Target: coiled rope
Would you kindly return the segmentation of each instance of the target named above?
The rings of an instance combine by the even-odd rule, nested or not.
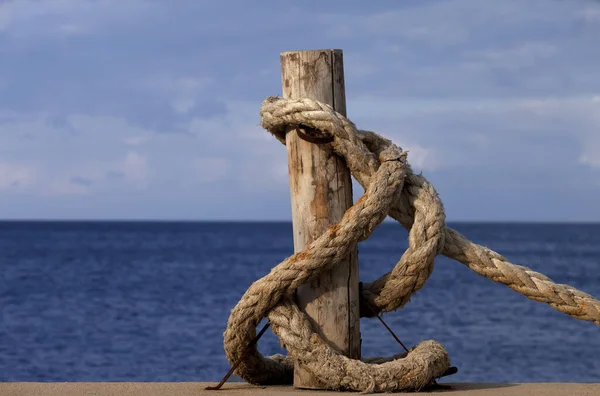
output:
[[[322,340],[313,330],[305,315],[294,302],[293,295],[297,288],[342,261],[357,243],[368,238],[377,226],[389,215],[409,230],[409,246],[393,269],[373,282],[362,285],[361,298],[368,302],[371,310],[361,311],[361,315],[370,317],[400,308],[408,302],[412,294],[421,289],[432,272],[435,257],[440,254],[461,262],[482,276],[505,285],[534,300],[547,303],[557,310],[578,319],[600,324],[600,301],[568,285],[556,284],[542,274],[512,263],[501,255],[485,247],[471,242],[455,230],[446,227],[443,205],[434,188],[424,177],[413,173],[407,161],[407,154],[390,141],[371,131],[358,130],[353,123],[327,105],[310,99],[286,99],[269,96],[262,104],[260,112],[262,126],[285,145],[285,132],[288,127],[312,127],[314,137],[333,138],[331,145],[335,153],[344,158],[352,174],[365,189],[365,193],[345,214],[339,223],[331,227],[303,251],[293,254],[251,285],[231,312],[224,335],[224,345],[227,358],[232,365],[242,359],[235,372],[246,381],[256,384],[288,384],[292,382],[294,361],[298,362],[329,389],[369,392],[417,391],[430,384],[450,367],[449,355],[441,344],[433,340],[423,341],[406,353],[386,358],[379,357],[360,360],[349,359]],[[288,355],[261,356],[255,345],[245,350],[256,334],[256,325],[266,316]]]

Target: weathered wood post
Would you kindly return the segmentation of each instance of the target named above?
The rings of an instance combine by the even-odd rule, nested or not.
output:
[[[286,134],[295,252],[301,251],[324,232],[327,227],[340,221],[345,211],[353,204],[351,174],[343,159],[332,152],[331,144],[311,143],[301,138],[296,130],[290,129]],[[307,313],[315,330],[328,342],[352,358],[360,359],[360,335],[358,258],[356,248],[346,260],[311,283],[299,288],[297,292],[297,302],[302,310]],[[332,105],[337,112],[346,115],[343,63],[343,54],[341,50],[310,50],[281,53],[281,64],[283,94],[284,98],[310,98]],[[323,389],[323,385],[307,371],[296,364],[293,386],[300,388]]]

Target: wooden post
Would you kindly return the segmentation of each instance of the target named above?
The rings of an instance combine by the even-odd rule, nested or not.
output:
[[[301,251],[324,232],[327,227],[340,221],[346,210],[353,204],[351,175],[343,159],[332,152],[331,144],[311,143],[299,137],[295,129],[287,130],[286,136],[295,252]],[[358,258],[356,248],[346,260],[314,281],[298,289],[296,297],[298,305],[309,317],[315,331],[332,346],[342,351],[346,356],[356,359],[360,358],[360,332]],[[346,115],[346,110],[343,65],[343,54],[341,50],[308,50],[281,53],[281,66],[283,93],[284,98],[310,98],[332,105],[337,112]],[[298,388],[323,389],[323,385],[307,371],[296,364],[294,375],[294,386]]]

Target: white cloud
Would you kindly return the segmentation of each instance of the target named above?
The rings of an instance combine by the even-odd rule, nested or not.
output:
[[[84,194],[108,188],[116,180],[120,180],[133,188],[145,188],[151,180],[147,157],[138,151],[140,147],[152,143],[151,132],[131,125],[124,120],[114,117],[92,117],[84,115],[72,115],[64,117],[64,125],[53,125],[46,122],[46,116],[26,117],[16,114],[6,113],[12,121],[3,125],[0,135],[0,147],[11,147],[6,153],[11,155],[12,162],[2,162],[0,168],[0,186],[8,186],[17,182],[21,185],[31,186],[32,190],[43,195],[63,195]],[[16,165],[16,158],[21,162],[32,166]],[[115,180],[108,175],[120,175]],[[32,186],[36,174],[38,182]],[[33,169],[39,169],[34,175]]]
[[[476,0],[448,0],[443,2],[422,2],[417,5],[410,5],[395,7],[382,12],[348,13],[321,13],[317,19],[329,34],[337,38],[367,37],[373,39],[392,37],[394,41],[409,44],[417,43],[431,47],[443,48],[444,46],[460,44],[486,34],[497,34],[497,31],[485,31],[485,27],[501,25],[503,29],[533,23],[554,22],[557,15],[563,18],[574,18],[581,7],[553,2],[553,12],[533,12],[533,10],[548,9],[548,0],[532,0],[525,5],[521,0],[506,0],[499,2],[483,2]],[[344,23],[340,24],[341,19]]]
[[[233,168],[243,168],[264,154],[285,157],[285,148],[271,138],[267,132],[251,122],[258,122],[258,104],[247,106],[231,102],[232,111],[225,115],[212,119],[193,118],[189,126],[190,134],[171,134],[155,133],[132,125],[119,117],[93,116],[75,114],[62,117],[63,122],[58,124],[45,122],[46,115],[26,117],[8,112],[1,114],[11,120],[9,124],[4,124],[0,136],[0,147],[11,147],[12,159],[19,159],[35,165],[43,171],[40,183],[33,192],[45,195],[66,195],[98,193],[116,189],[122,191],[160,186],[184,186],[191,187],[231,178],[236,179],[241,178],[241,172],[232,172]],[[75,180],[90,180],[89,184],[72,182]],[[161,163],[160,168],[153,168],[150,163]],[[189,81],[184,84],[190,88],[195,85]],[[252,137],[247,142],[244,137]],[[260,137],[257,142],[253,137]]]
[[[215,82],[214,80],[208,77],[204,77],[184,76],[186,77],[181,77],[175,80],[175,87],[179,90],[184,92],[188,92],[197,93],[200,91],[205,89]]]
[[[123,173],[125,180],[129,181],[137,188],[143,188],[147,186],[149,181],[149,175],[148,162],[146,157],[136,152],[132,151],[127,153],[119,168]]]
[[[416,18],[420,13],[433,11],[430,6],[423,6],[412,9],[409,8],[398,11],[392,11],[374,14],[361,18],[358,22],[368,34],[378,36],[400,36],[402,41],[407,40],[418,42],[422,42],[442,44],[455,44],[465,41],[469,35],[469,31],[465,25],[458,24],[450,18],[438,20],[436,24],[428,24],[424,22],[424,18]],[[353,28],[354,34],[358,31]],[[419,24],[419,19],[422,24]]]
[[[30,36],[54,34],[74,34],[105,29],[109,26],[125,26],[135,24],[136,21],[144,21],[144,17],[156,10],[156,3],[139,0],[120,1],[116,0],[89,1],[85,0],[19,0],[5,1],[0,6],[0,21],[2,20],[1,14],[10,16],[9,23],[5,22],[4,28],[12,30],[16,34],[22,36]],[[0,32],[2,26],[0,22]]]
[[[130,123],[125,119],[113,116],[91,116],[83,114],[71,114],[65,118],[78,133],[79,139],[90,144],[90,147],[94,147],[100,142],[106,143],[107,142],[115,143],[116,141],[121,140],[124,135],[126,140],[129,137],[145,137],[153,132],[146,129],[135,126]]]
[[[149,140],[149,136],[132,136],[134,137],[130,137],[123,139],[123,141],[126,145],[133,146],[139,146],[144,144]]]
[[[486,62],[479,67],[485,67],[489,68],[491,66],[515,69],[526,66],[533,66],[541,60],[555,56],[559,51],[556,45],[545,42],[538,42],[533,41],[521,43],[507,48],[491,48],[482,50],[473,54]]]
[[[205,77],[197,77],[187,76],[175,79],[167,90],[170,91],[174,98],[172,101],[172,106],[178,113],[183,114],[188,113],[196,104],[196,99],[200,94],[205,92],[214,82],[211,78]]]
[[[175,110],[176,111],[181,114],[185,114],[189,112],[195,106],[196,102],[193,98],[188,98],[183,97],[173,100],[172,105]]]
[[[114,200],[142,188],[150,206],[156,197],[187,186],[190,197],[199,194],[211,183],[227,190],[223,195],[239,195],[240,190],[259,198],[288,190],[286,149],[258,125],[260,102],[265,96],[281,92],[277,56],[283,43],[304,48],[334,35],[345,56],[349,117],[362,128],[379,131],[409,151],[408,159],[415,170],[452,176],[455,166],[468,181],[489,170],[508,175],[536,175],[534,183],[546,184],[561,170],[589,179],[600,161],[598,107],[591,105],[588,95],[599,92],[598,56],[589,51],[597,35],[598,8],[588,1],[512,0],[490,3],[472,0],[367,6],[350,5],[342,13],[322,14],[328,5],[314,9],[282,2],[275,6],[258,5],[250,10],[256,20],[275,22],[258,24],[256,29],[240,29],[240,18],[249,14],[228,12],[232,5],[207,7],[189,0],[170,7],[161,2],[140,0],[84,0],[0,1],[0,37],[7,40],[1,51],[8,60],[0,63],[0,90],[4,86],[9,94],[0,97],[0,105],[22,113],[13,116],[0,108],[0,158],[36,171],[27,194],[88,195],[101,211],[102,199]],[[229,59],[265,37],[277,37],[241,63]],[[210,34],[225,38],[224,46],[208,46],[199,52],[196,38]],[[309,28],[299,35],[286,29],[286,24],[310,14]],[[530,184],[509,181],[506,188],[530,188]],[[17,173],[4,171],[3,185]],[[35,73],[35,65],[44,65],[45,74]],[[74,41],[70,37],[83,34],[87,35]],[[491,182],[482,191],[495,188]],[[90,62],[90,48],[95,62]]]
[[[595,168],[600,168],[600,104],[599,95],[589,97],[555,98],[532,100],[518,104],[523,108],[531,111],[535,116],[556,122],[563,122],[570,125],[570,130],[564,132],[576,139],[581,148],[581,153],[579,159],[579,163]],[[542,136],[544,131],[540,131]]]
[[[600,169],[600,121],[596,126],[596,132],[583,137],[582,142],[582,152],[579,160],[583,164],[591,167]]]
[[[8,7],[4,6],[0,3],[0,33],[4,30],[8,29],[11,20]]]
[[[408,151],[408,160],[414,170],[419,171],[419,170],[426,171],[434,171],[443,167],[443,160],[442,155],[438,149],[424,147],[418,144],[406,144],[401,146],[406,151]]]
[[[205,157],[203,158],[196,158],[191,160],[190,171],[188,175],[189,179],[184,180],[184,183],[190,185],[194,185],[214,182],[223,179],[228,173],[231,167],[231,162],[227,158],[221,157]]]
[[[592,150],[584,149],[584,152],[580,158],[580,162],[585,165],[596,168],[600,168],[600,146],[597,146],[596,148]],[[586,153],[584,153],[588,151],[592,151],[593,152],[589,155]]]
[[[168,70],[161,70],[161,74],[152,73],[148,73],[132,76],[131,87],[144,90],[156,94],[178,96],[195,95],[205,91],[215,84],[215,80],[209,76],[181,75],[174,75]]]
[[[86,195],[91,192],[91,188],[92,187],[72,182],[71,180],[64,179],[62,180],[57,180],[50,182],[42,191],[43,196],[58,196],[81,195]]]
[[[86,29],[82,26],[78,24],[72,23],[66,23],[68,24],[59,25],[58,30],[63,33],[67,36],[77,35],[86,33]]]
[[[287,154],[284,147],[280,154],[274,153],[269,156],[262,156],[251,161],[246,162],[240,170],[239,179],[236,181],[239,183],[238,188],[253,193],[261,192],[263,194],[275,191],[287,191],[289,187]]]
[[[583,19],[583,21],[588,23],[595,24],[600,23],[600,7],[596,4],[589,4],[579,12],[579,16]]]
[[[134,151],[130,151],[120,160],[106,160],[90,159],[86,161],[79,161],[75,167],[59,167],[50,162],[44,163],[47,169],[44,173],[45,182],[39,184],[37,190],[43,196],[87,195],[109,189],[115,178],[122,181],[127,186],[134,189],[142,189],[148,186],[150,180],[148,162],[146,157]]]
[[[516,98],[469,98],[465,99],[461,98],[422,99],[418,98],[383,98],[375,96],[363,96],[361,95],[349,100],[348,105],[349,118],[370,118],[372,117],[393,119],[417,114],[430,115],[455,111],[478,111],[494,109],[496,110],[510,108],[514,108],[516,102],[522,101],[522,99]]]
[[[23,189],[31,187],[36,181],[37,172],[33,167],[16,163],[0,161],[0,190],[13,189]]]
[[[560,97],[504,98],[425,100],[369,98],[360,98],[352,103],[349,113],[359,127],[372,130],[382,134],[409,152],[408,159],[415,168],[431,171],[458,166],[465,167],[492,167],[516,170],[521,167],[546,173],[556,162],[555,156],[564,144],[570,153],[563,160],[569,166],[583,165],[594,168],[600,167],[600,101],[597,94]],[[512,159],[506,162],[507,155]]]

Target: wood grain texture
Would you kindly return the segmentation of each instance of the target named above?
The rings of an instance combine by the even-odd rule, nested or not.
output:
[[[301,139],[293,128],[286,135],[295,252],[301,251],[324,232],[327,227],[340,221],[344,213],[353,204],[351,175],[343,159],[333,153],[330,144],[313,144]],[[347,259],[314,281],[298,289],[296,297],[298,305],[308,315],[315,330],[332,346],[343,352],[347,356],[356,359],[360,358],[360,325],[358,283],[358,254],[355,248]],[[281,53],[281,66],[283,93],[284,98],[311,98],[331,105],[340,113],[346,115],[346,110],[343,65],[343,55],[341,50],[313,50]],[[323,389],[323,385],[299,365],[295,365],[294,386],[298,388]]]

